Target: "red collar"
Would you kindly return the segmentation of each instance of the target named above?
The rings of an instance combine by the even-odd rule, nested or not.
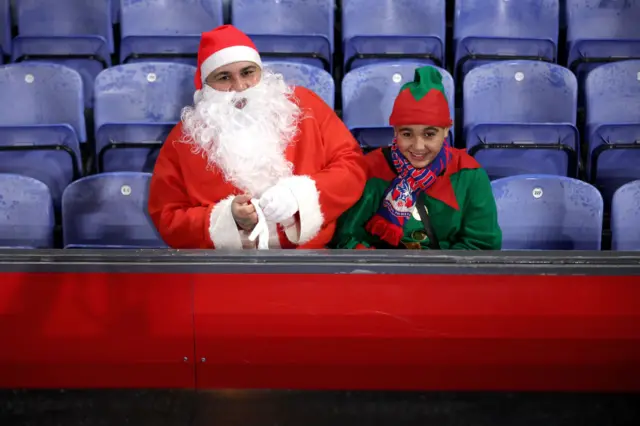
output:
[[[464,169],[476,169],[481,167],[477,161],[463,150],[452,148],[452,157],[443,175],[439,176],[434,184],[426,190],[426,194],[446,204],[456,210],[460,210],[451,181],[451,176]],[[365,157],[368,178],[379,178],[388,181],[392,180],[398,175],[391,167],[385,157],[381,148],[367,154]]]

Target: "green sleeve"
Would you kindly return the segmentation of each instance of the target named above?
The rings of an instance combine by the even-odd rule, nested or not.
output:
[[[354,249],[357,245],[361,244],[367,247],[372,247],[377,239],[368,233],[365,229],[366,224],[379,208],[387,183],[379,179],[371,179],[367,181],[363,194],[357,203],[344,213],[338,219],[336,231],[332,242],[332,246],[338,249]]]
[[[483,169],[475,169],[463,208],[462,223],[462,227],[456,239],[450,248],[454,250],[500,250],[502,245],[502,233],[498,223],[496,203],[488,176]]]

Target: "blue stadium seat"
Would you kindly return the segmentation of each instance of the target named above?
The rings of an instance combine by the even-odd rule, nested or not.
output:
[[[111,54],[114,49],[111,15],[111,0],[59,0],[44,2],[40,0],[20,0],[17,4],[17,22],[19,34],[13,41],[12,62],[19,62],[25,60],[56,62],[77,70],[83,79],[85,107],[91,107],[93,81],[96,75],[104,68],[111,66]]]
[[[266,62],[275,58],[291,60],[325,68],[329,72],[332,68],[332,62],[334,30],[334,14],[335,0],[307,0],[303,1],[281,0],[232,0],[231,7],[231,23],[250,36]]]
[[[603,200],[597,189],[590,184],[568,177],[544,175],[519,175],[496,180],[491,183],[497,206],[499,223],[503,234],[503,250],[601,250],[603,213]]]
[[[466,148],[483,166],[492,179],[519,174],[547,174],[576,176],[579,153],[579,136],[576,126],[577,104],[577,84],[575,76],[567,69],[555,64],[538,61],[501,61],[476,67],[466,75],[463,85],[463,107]]]
[[[586,122],[588,149],[588,172],[590,181],[600,189],[607,205],[616,189],[626,183],[640,178],[640,60],[631,60],[605,64],[591,71],[586,78],[585,89]]]
[[[578,75],[578,81],[582,83],[588,72],[603,63],[625,59],[640,59],[640,0],[566,0],[567,37],[568,51],[568,66]]]
[[[619,188],[614,194],[612,203],[611,216],[612,250],[621,251],[635,251],[640,250],[640,180],[636,180],[628,183]]]
[[[54,244],[54,234],[55,216],[51,194],[46,184],[35,179],[21,175],[0,173],[0,247],[23,248],[52,248]]]
[[[75,70],[58,64],[38,63],[26,63],[0,65],[0,91],[3,100],[0,104],[0,172],[20,174],[32,177],[47,184],[53,196],[55,204],[58,207],[62,192],[69,183],[82,175],[80,143],[86,141],[82,86],[82,79]]]
[[[94,112],[96,157],[98,161],[98,171],[119,171],[152,171],[159,148],[174,125],[179,121],[182,107],[193,104],[193,81],[196,67],[190,65],[166,62],[162,63],[150,62],[120,65],[105,70],[98,75],[95,82],[95,103]]]
[[[404,83],[414,80],[415,70],[424,65],[419,63],[402,62],[395,64],[383,63],[367,65],[354,69],[346,74],[342,82],[342,97],[343,119],[345,124],[352,132],[361,145],[366,149],[390,145],[393,138],[393,130],[388,124],[394,101]],[[443,83],[452,115],[454,111],[454,82],[450,74],[445,70],[438,68],[443,76]]]
[[[432,0],[428,1],[418,0],[342,0],[342,34],[344,46],[344,69],[348,71],[359,66],[382,61],[409,59],[414,62],[418,61],[443,67],[445,56],[445,35],[446,29],[444,0]]]
[[[115,24],[120,22],[120,6],[121,0],[111,0],[111,12],[112,22]]]
[[[120,63],[147,61],[166,61],[187,63],[195,66],[201,34],[223,24],[223,13],[221,0],[147,0],[143,1],[133,0],[123,0],[121,11],[121,36]]]
[[[152,174],[129,172],[119,173],[107,173],[89,176],[76,181],[67,187],[63,195],[62,204],[63,238],[65,248],[161,248],[166,246],[159,236],[147,213],[148,186]]]
[[[4,55],[10,55],[12,50],[11,45],[12,40],[11,33],[11,28],[12,24],[10,6],[10,0],[0,0],[0,64],[2,64],[4,60]]]
[[[522,59],[556,61],[559,27],[559,0],[488,1],[484,0],[456,0],[455,5],[454,35],[455,59],[455,79],[463,76],[474,67],[491,61],[505,59]]]
[[[332,76],[327,71],[311,65],[285,61],[273,61],[265,64],[265,68],[269,69],[276,73],[282,74],[286,82],[291,85],[301,86],[313,91],[318,95],[333,109],[335,104],[335,83]]]

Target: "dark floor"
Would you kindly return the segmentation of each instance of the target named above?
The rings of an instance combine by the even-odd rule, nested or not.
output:
[[[370,425],[383,426],[419,425],[460,426],[627,426],[640,426],[640,395],[587,394],[431,393],[349,392],[223,391],[195,393],[181,391],[0,391],[0,426],[118,426],[122,425],[145,426],[350,426]]]

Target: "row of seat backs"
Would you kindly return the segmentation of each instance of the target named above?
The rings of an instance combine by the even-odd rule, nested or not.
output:
[[[636,24],[640,15],[640,2],[635,0],[524,0],[513,2],[475,0],[455,0],[454,37],[457,61],[475,52],[490,54],[516,49],[518,53],[555,60],[560,25],[566,24],[568,44],[591,40],[623,40],[640,39],[640,30]],[[122,44],[121,61],[134,53],[196,53],[199,34],[224,23],[224,6],[222,0],[121,0],[119,6],[116,0],[57,0],[55,4],[36,0],[19,0],[16,15],[20,38],[52,35],[96,37],[102,40],[111,54],[114,50],[112,23],[118,15],[121,22]],[[341,0],[342,39],[345,45],[345,64],[356,54],[392,52],[432,58],[439,66],[444,65],[446,21],[446,5],[444,0],[376,0]],[[335,0],[280,1],[264,0],[231,0],[231,22],[254,37],[259,49],[266,51],[303,52],[317,52],[330,62],[334,48],[334,18]],[[9,28],[9,0],[0,0],[0,9]],[[5,31],[2,44],[4,52],[12,52],[10,34]],[[570,62],[576,59],[584,49],[577,47]],[[22,48],[16,54],[23,55]],[[601,50],[608,46],[595,47]]]
[[[492,181],[492,186],[497,205],[499,222],[503,232],[503,249],[585,250],[600,250],[603,218],[603,199],[597,189],[589,184],[572,178],[544,175],[522,175]],[[77,180],[65,189],[62,200],[62,228],[65,248],[76,248],[96,246],[138,248],[166,247],[148,217],[146,205],[150,173],[119,172],[94,175]],[[33,178],[12,174],[0,174],[0,246],[8,247],[43,248],[53,247],[53,232],[55,217],[51,194],[45,184]],[[614,250],[640,250],[640,180],[623,185],[614,195],[611,216],[612,244]]]
[[[507,61],[489,64],[477,69],[464,79],[464,100],[463,107],[465,127],[483,123],[576,123],[577,80],[570,71],[558,65],[535,61]],[[182,64],[149,62],[116,66],[102,71],[94,83],[96,95],[95,120],[97,129],[108,123],[166,122],[177,123],[182,107],[192,104],[194,67]],[[72,126],[81,142],[86,141],[86,131],[82,118],[82,81],[77,72],[65,66],[39,63],[23,63],[0,66],[0,88],[4,99],[14,100],[0,104],[0,125],[5,126],[67,123]],[[343,119],[353,129],[385,126],[400,87],[413,79],[417,63],[371,65],[348,73],[342,81]],[[588,94],[587,123],[597,125],[607,123],[632,123],[638,119],[640,59],[608,64],[591,73],[585,85]],[[315,92],[333,108],[335,97],[335,83],[328,73],[309,66],[288,62],[279,62],[266,65],[271,70],[282,74],[288,83],[306,87]],[[451,111],[455,111],[454,80],[446,70],[440,69]]]
[[[151,223],[147,213],[148,186],[151,175],[146,173],[124,172],[93,175],[77,180],[65,188],[62,198],[62,228],[64,245],[68,248],[91,246],[139,248],[144,247],[166,247]],[[38,180],[25,176],[13,174],[0,174],[0,208],[2,220],[0,222],[0,246],[7,247],[40,248],[54,248],[54,227],[57,220],[51,192],[46,184]]]
[[[576,125],[577,82],[573,74],[562,66],[536,61],[504,61],[485,65],[473,70],[464,78],[463,117],[466,146],[494,178],[526,173],[545,173],[575,176],[579,154],[579,137]],[[95,83],[97,100],[94,111],[96,150],[100,171],[150,171],[156,158],[148,153],[160,145],[179,118],[182,107],[191,103],[194,67],[182,64],[164,63],[138,63],[114,67],[101,72]],[[68,149],[56,155],[72,154],[72,167],[81,168],[79,143],[87,140],[82,104],[81,80],[75,71],[56,65],[25,63],[0,67],[0,90],[16,102],[0,103],[0,142],[4,147],[58,141]],[[636,166],[640,150],[635,142],[640,139],[640,87],[638,83],[640,61],[625,61],[606,65],[593,72],[587,81],[587,136],[590,158],[593,152],[606,148],[604,176],[613,181],[606,185],[607,201],[620,184],[640,177]],[[386,125],[393,103],[402,84],[411,80],[418,63],[366,65],[348,73],[342,82],[343,120],[364,147],[386,146],[392,139],[392,130]],[[313,66],[291,63],[270,64],[291,83],[305,86],[319,93],[328,103],[333,104],[335,88],[331,75]],[[440,68],[451,109],[455,111],[453,77]],[[52,185],[57,196],[73,178],[65,178]],[[136,150],[114,149],[114,142],[135,144]],[[42,180],[50,168],[36,167],[34,177]],[[29,164],[42,164],[41,154],[30,153]],[[495,142],[509,145],[498,151],[484,148],[497,146]],[[11,166],[28,168],[16,159]],[[54,130],[54,136],[43,137],[43,132]],[[142,143],[149,143],[150,150],[139,149]],[[588,172],[593,173],[597,168],[588,163]],[[26,153],[11,153],[25,157]],[[622,150],[611,147],[632,148]]]

